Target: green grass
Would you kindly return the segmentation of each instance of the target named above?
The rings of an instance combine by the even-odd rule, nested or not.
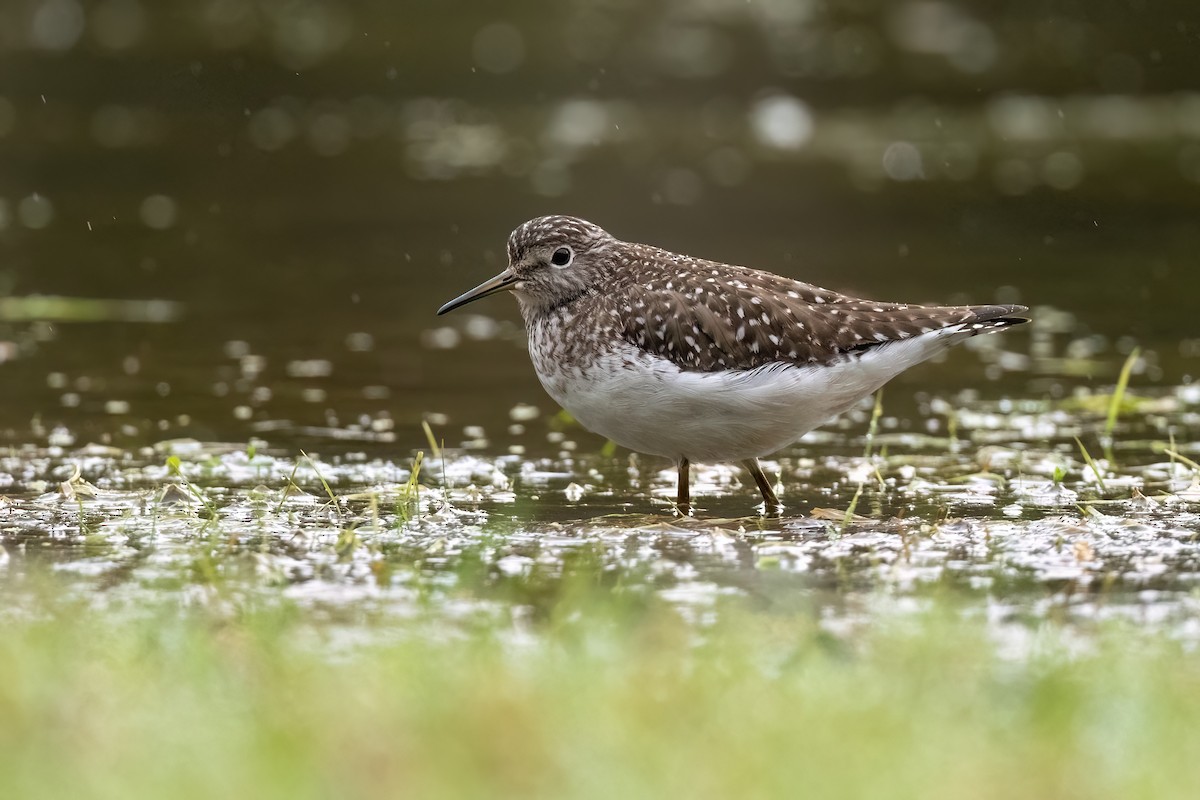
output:
[[[1113,454],[1113,436],[1117,420],[1121,412],[1126,391],[1133,368],[1140,356],[1140,348],[1135,347],[1128,355],[1121,369],[1117,383],[1111,396],[1107,411],[1103,437],[1106,458],[1110,464],[1115,463],[1115,458]]]
[[[1082,442],[1079,437],[1075,437],[1075,441],[1086,464],[1091,470],[1096,479],[1099,488],[1101,492],[1106,494],[1108,490],[1104,480],[1103,470],[1090,454]]]
[[[821,631],[807,614],[770,614],[736,603],[722,607],[717,626],[699,632],[663,603],[628,603],[608,589],[568,597],[528,636],[515,637],[507,621],[482,621],[453,629],[416,620],[396,630],[355,621],[348,629],[369,635],[365,644],[346,645],[345,627],[320,626],[294,608],[215,613],[164,609],[137,617],[45,603],[36,618],[0,622],[0,796],[18,798],[142,798],[627,797],[1148,798],[1195,797],[1200,785],[1195,759],[1200,743],[1200,659],[1172,641],[1124,628],[1101,629],[1085,653],[1070,655],[1053,625],[1041,629],[1030,658],[1004,658],[981,627],[948,609],[878,627],[848,644]]]

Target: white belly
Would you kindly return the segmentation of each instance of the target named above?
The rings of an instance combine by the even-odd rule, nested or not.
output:
[[[901,371],[951,344],[958,337],[938,331],[869,351],[832,366],[796,366],[779,363],[741,372],[685,372],[667,360],[647,354],[631,345],[622,344],[586,369],[563,369],[557,361],[542,359],[530,348],[535,368],[546,391],[587,429],[638,452],[698,462],[732,461],[770,455],[847,409]]]

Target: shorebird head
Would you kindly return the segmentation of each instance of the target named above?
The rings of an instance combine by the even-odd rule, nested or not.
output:
[[[610,259],[607,257],[618,241],[597,225],[578,218],[566,216],[544,216],[527,221],[513,231],[508,240],[509,266],[501,273],[442,306],[437,313],[442,314],[485,296],[506,290],[513,291],[524,309],[547,309],[556,307],[602,287]]]

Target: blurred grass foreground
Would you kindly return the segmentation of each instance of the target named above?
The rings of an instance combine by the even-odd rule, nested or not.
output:
[[[102,613],[70,607],[0,623],[0,796],[8,798],[127,798],[620,797],[1157,798],[1198,796],[1196,752],[1200,751],[1200,661],[1172,641],[1124,628],[1106,629],[1082,647],[1051,625],[1021,641],[997,642],[962,615],[934,611],[868,631],[851,647],[820,629],[811,616],[769,615],[728,607],[711,626],[695,626],[664,604],[636,605],[590,595],[559,604],[533,635],[512,624],[478,623],[449,634],[444,626],[413,626],[348,641],[290,611]]]

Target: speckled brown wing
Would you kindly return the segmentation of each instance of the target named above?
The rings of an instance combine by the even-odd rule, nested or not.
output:
[[[676,273],[669,269],[637,276],[632,304],[635,313],[625,315],[622,335],[632,344],[667,359],[684,369],[707,371],[754,368],[770,363],[829,364],[850,354],[961,323],[980,323],[979,333],[1025,321],[1007,316],[1026,310],[1019,306],[938,307],[877,302],[855,298],[756,270],[691,259],[675,256]]]

